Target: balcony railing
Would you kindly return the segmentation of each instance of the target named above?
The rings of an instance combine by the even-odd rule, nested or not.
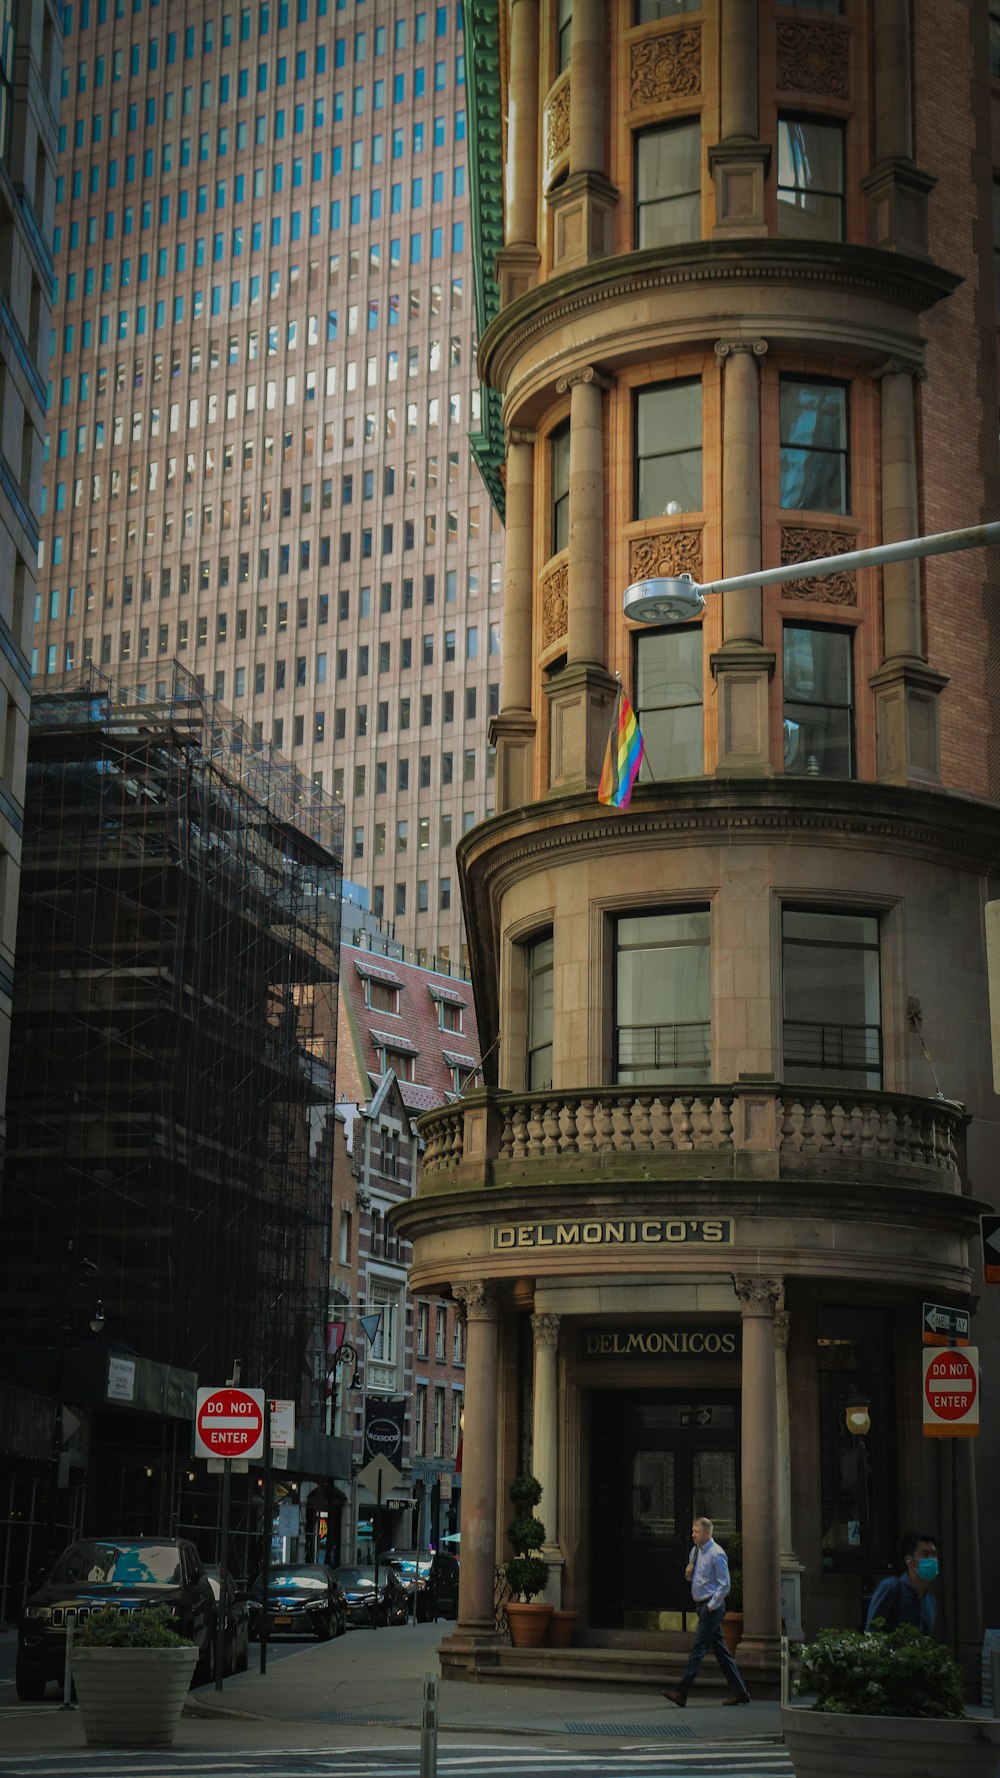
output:
[[[643,1156],[646,1173],[690,1172],[689,1156],[700,1155],[713,1175],[745,1173],[760,1178],[819,1171],[848,1172],[852,1163],[865,1162],[865,1174],[916,1180],[937,1190],[960,1193],[964,1151],[965,1110],[955,1102],[848,1088],[795,1088],[769,1083],[641,1090],[627,1087],[517,1094],[477,1092],[420,1118],[419,1128],[425,1144],[420,1178],[425,1189],[446,1182],[439,1177],[464,1168],[472,1185],[484,1166],[490,1182],[542,1173],[552,1166],[572,1168],[608,1167],[630,1155]]]

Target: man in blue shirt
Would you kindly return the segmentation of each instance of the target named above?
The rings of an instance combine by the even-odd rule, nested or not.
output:
[[[693,1545],[685,1574],[691,1583],[692,1595],[698,1614],[698,1623],[689,1654],[686,1671],[678,1687],[666,1690],[663,1695],[679,1707],[684,1707],[702,1661],[709,1649],[713,1651],[727,1685],[729,1694],[722,1702],[729,1705],[749,1704],[750,1698],[735,1660],[726,1646],[721,1627],[731,1583],[725,1551],[713,1541],[713,1522],[707,1518],[697,1518],[692,1525]]]
[[[879,1582],[872,1596],[865,1624],[866,1631],[872,1630],[876,1619],[881,1619],[886,1630],[894,1630],[900,1624],[912,1624],[929,1636],[933,1636],[936,1619],[936,1601],[930,1588],[938,1573],[937,1544],[932,1533],[908,1533],[902,1540],[900,1552],[903,1572],[899,1575],[889,1575]]]

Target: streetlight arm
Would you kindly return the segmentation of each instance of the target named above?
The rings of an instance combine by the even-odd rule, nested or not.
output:
[[[753,589],[866,567],[948,553],[1000,543],[1000,521],[937,534],[917,539],[910,539],[726,578],[710,583],[699,583],[700,592],[707,594]]]

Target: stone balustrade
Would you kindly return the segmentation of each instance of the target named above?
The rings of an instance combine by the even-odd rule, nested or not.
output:
[[[654,1089],[616,1088],[517,1094],[480,1092],[422,1116],[418,1125],[425,1144],[420,1177],[429,1190],[449,1183],[443,1176],[485,1167],[492,1178],[533,1173],[536,1163],[609,1167],[617,1157],[646,1157],[643,1166],[662,1175],[706,1169],[715,1175],[737,1174],[773,1177],[863,1162],[877,1174],[905,1176],[942,1191],[960,1192],[965,1112],[951,1101],[846,1089],[823,1090],[757,1084]]]

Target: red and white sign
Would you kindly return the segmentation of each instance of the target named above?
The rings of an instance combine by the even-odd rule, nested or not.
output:
[[[194,1455],[227,1459],[254,1459],[263,1455],[265,1416],[265,1397],[263,1391],[230,1387],[199,1389],[197,1395],[194,1447]]]
[[[966,1346],[961,1348],[926,1348],[923,1355],[924,1363],[923,1431],[925,1437],[976,1437],[979,1432],[979,1364],[977,1347]]]

